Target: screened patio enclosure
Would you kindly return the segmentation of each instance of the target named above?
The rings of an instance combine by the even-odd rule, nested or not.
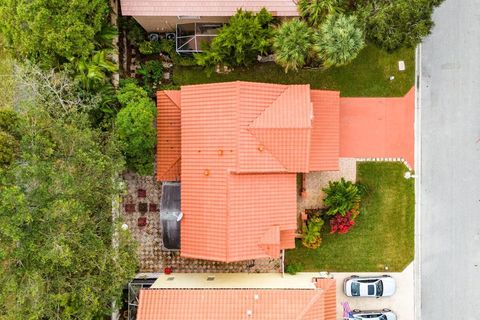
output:
[[[201,52],[204,45],[209,42],[217,35],[219,30],[223,25],[223,23],[187,23],[185,24],[177,24],[176,29],[176,51],[179,53],[190,53]]]

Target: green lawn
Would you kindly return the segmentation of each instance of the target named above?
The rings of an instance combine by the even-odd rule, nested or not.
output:
[[[367,162],[357,164],[357,180],[367,186],[368,191],[363,202],[364,211],[357,217],[356,225],[345,235],[328,234],[330,227],[326,221],[324,228],[323,242],[320,248],[313,250],[303,247],[298,240],[296,250],[286,250],[286,264],[297,262],[303,262],[306,271],[340,271],[372,272],[384,270],[385,265],[389,267],[389,271],[401,271],[413,260],[414,254],[414,184],[413,179],[406,180],[402,175],[408,170],[403,164],[391,162]]]
[[[403,96],[414,84],[415,65],[414,60],[414,49],[403,49],[391,54],[381,50],[372,45],[368,45],[352,63],[346,66],[324,70],[310,69],[303,69],[297,72],[290,72],[286,75],[282,68],[273,63],[259,64],[249,68],[239,68],[228,74],[219,75],[214,73],[208,77],[200,67],[184,67],[176,66],[173,73],[173,82],[177,85],[195,84],[241,80],[248,81],[293,84],[309,83],[313,89],[323,89],[340,90],[342,96]],[[398,60],[405,60],[406,70],[402,72],[398,71]],[[388,80],[391,75],[396,76],[393,81]]]

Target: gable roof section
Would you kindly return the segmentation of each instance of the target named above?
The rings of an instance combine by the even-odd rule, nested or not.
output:
[[[180,134],[181,127],[180,110],[180,91],[161,91],[157,92],[157,115],[158,113],[157,122],[157,180],[162,181],[180,181],[180,151],[181,147]]]
[[[203,1],[199,0],[121,0],[122,14],[128,16],[221,16],[230,16],[234,15],[238,8],[242,8],[245,10],[258,12],[265,6],[274,16],[298,16],[295,2],[291,0],[210,0]]]
[[[309,165],[309,171],[339,170],[340,140],[340,95],[338,91],[311,90],[310,94],[313,105],[314,115],[312,123],[312,128],[310,144]]]
[[[255,319],[298,320],[336,320],[336,315],[331,316],[324,311],[329,308],[335,308],[335,302],[325,300],[325,291],[321,289],[210,289],[148,289],[140,291],[140,301],[137,316],[137,320],[156,320],[164,319],[175,320],[180,319],[184,320],[189,319],[203,320],[246,319],[251,318]],[[252,316],[246,315],[248,311]]]

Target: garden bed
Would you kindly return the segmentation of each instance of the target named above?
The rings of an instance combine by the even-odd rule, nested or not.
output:
[[[297,249],[286,251],[286,264],[299,263],[304,265],[305,271],[358,272],[368,272],[385,271],[385,266],[392,272],[401,271],[413,260],[414,254],[414,184],[413,179],[407,180],[403,176],[407,169],[402,163],[382,162],[358,162],[357,167],[357,181],[366,186],[368,191],[364,197],[362,204],[364,209],[356,220],[355,226],[346,234],[329,234],[330,228],[327,220],[322,230],[323,238],[321,246],[314,250],[303,247],[300,240],[297,240]]]
[[[339,90],[342,96],[370,96],[375,97],[404,96],[414,84],[415,64],[415,54],[414,49],[402,49],[390,54],[370,44],[361,51],[358,57],[351,63],[343,67],[333,67],[325,70],[313,69],[302,69],[297,72],[292,71],[285,75],[283,68],[273,63],[261,63],[249,68],[238,68],[228,74],[220,74],[212,73],[209,77],[201,67],[174,67],[173,80],[174,84],[181,85],[222,82],[237,80],[289,84],[310,84],[313,89],[322,89]],[[406,71],[398,71],[398,60],[405,60]],[[388,80],[393,74],[395,80]]]

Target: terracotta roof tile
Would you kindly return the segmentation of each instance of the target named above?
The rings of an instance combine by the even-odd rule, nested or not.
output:
[[[311,90],[311,97],[313,104],[314,115],[312,123],[311,143],[310,152],[309,167],[310,171],[339,170],[340,136],[340,97],[338,91]]]
[[[291,0],[202,0],[132,0],[121,0],[122,14],[129,16],[230,16],[234,15],[238,8],[258,12],[265,6],[273,15],[280,16],[298,16],[295,2]]]
[[[335,320],[336,316],[325,311],[336,308],[336,301],[329,298],[330,294],[321,289],[237,289],[149,289],[140,291],[140,301],[137,316],[137,320],[200,320],[251,319],[300,320]]]
[[[178,181],[180,178],[180,151],[181,147],[180,134],[180,91],[159,91],[157,94],[157,122],[157,180],[162,181]]]

